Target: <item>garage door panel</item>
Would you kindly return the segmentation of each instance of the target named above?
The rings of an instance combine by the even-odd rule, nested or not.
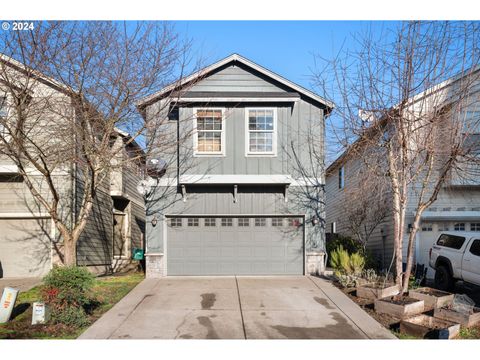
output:
[[[303,230],[287,226],[287,220],[279,223],[283,226],[273,227],[272,222],[279,224],[278,220],[274,221],[270,218],[265,218],[265,222],[251,217],[247,223],[247,218],[231,218],[231,222],[218,218],[214,221],[198,218],[199,227],[178,228],[169,226],[167,233],[167,274],[172,275],[258,275],[303,274],[304,261],[303,254]],[[209,223],[213,226],[204,226]],[[187,223],[186,218],[183,223]],[[178,265],[183,262],[183,266]]]
[[[49,236],[51,225],[50,220],[38,219],[0,219],[0,277],[39,277],[44,275],[50,270],[51,264],[51,240]]]

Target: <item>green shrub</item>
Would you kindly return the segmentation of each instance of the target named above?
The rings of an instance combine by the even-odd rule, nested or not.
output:
[[[73,326],[82,326],[88,323],[88,319],[85,312],[85,308],[91,303],[92,299],[89,294],[94,284],[94,276],[84,267],[69,266],[67,267],[54,267],[43,279],[44,285],[42,292],[43,301],[49,305],[51,312],[51,321],[54,323],[61,323]]]
[[[85,311],[82,307],[69,306],[61,310],[52,311],[50,322],[51,321],[54,323],[60,323],[65,325],[79,328],[85,326],[89,325],[89,320],[87,315]]]
[[[332,253],[341,246],[345,250],[350,254],[358,253],[363,256],[365,261],[364,268],[371,268],[378,269],[379,267],[378,262],[373,255],[369,250],[364,248],[363,244],[349,237],[336,234],[326,242],[326,249],[328,256],[328,262],[329,266],[335,268],[332,262]]]
[[[363,271],[365,263],[365,257],[359,253],[354,253],[350,255],[349,263],[350,265],[350,270],[355,274],[359,274]]]
[[[354,274],[359,275],[361,274],[364,268],[365,262],[365,257],[361,254],[357,252],[350,255],[341,245],[338,248],[331,252],[331,264],[334,269],[338,272],[342,274],[350,275]]]

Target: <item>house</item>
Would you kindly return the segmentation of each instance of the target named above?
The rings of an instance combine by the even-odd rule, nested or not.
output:
[[[152,155],[147,161],[162,165],[160,175],[151,179],[152,188],[147,197],[146,277],[173,275],[265,275],[314,273],[323,270],[324,254],[324,158],[324,121],[333,109],[333,104],[312,92],[237,54],[233,54],[140,101],[137,105],[147,122],[156,123],[161,130],[149,137],[152,147]],[[298,168],[310,166],[306,133],[314,133],[318,141],[313,144],[320,161],[315,164],[320,170],[308,178]],[[317,197],[315,201],[304,194],[315,191]]]
[[[92,213],[88,219],[86,227],[77,244],[77,264],[88,267],[93,273],[102,274],[123,270],[137,265],[131,261],[131,252],[133,248],[144,248],[143,239],[145,231],[145,214],[143,198],[136,190],[137,182],[143,175],[145,161],[142,148],[126,133],[117,128],[111,139],[112,146],[122,147],[114,160],[119,164],[104,182],[98,190]],[[59,264],[63,256],[62,239],[50,215],[34,197],[27,186],[16,164],[6,155],[5,148],[10,136],[3,126],[7,121],[7,114],[12,111],[11,98],[6,82],[0,82],[0,116],[2,120],[1,134],[3,138],[0,147],[0,278],[44,276],[55,264]],[[33,139],[45,139],[45,144],[55,140],[49,131],[50,124],[61,121],[60,111],[75,111],[68,96],[62,90],[62,84],[41,74],[37,74],[30,89],[29,100],[33,103],[40,103],[45,99],[55,102],[50,113],[42,113],[42,119],[33,122],[36,126],[30,126],[27,120],[25,131]],[[76,164],[67,162],[56,165],[53,178],[59,183],[60,211],[63,216],[73,222],[78,218],[79,205],[83,189],[83,181],[76,168]],[[19,81],[26,76],[21,63],[2,55],[2,71],[7,71]],[[42,190],[49,186],[42,175],[32,167],[27,169]],[[130,157],[133,161],[122,161]],[[64,134],[74,136],[71,132]],[[63,155],[59,152],[58,159]]]
[[[391,195],[386,187],[372,185],[375,178],[366,164],[369,156],[364,156],[370,152],[382,151],[377,146],[374,150],[368,143],[363,142],[359,139],[329,165],[326,171],[326,221],[327,235],[338,234],[354,238],[350,214],[363,214],[364,210],[359,206],[368,207],[370,212],[376,205],[374,199],[381,190],[385,206],[381,215],[370,216],[367,226],[371,226],[367,247],[373,253],[381,268],[386,269],[390,267],[394,251],[393,242],[393,207]],[[429,267],[429,250],[442,231],[480,231],[480,175],[478,165],[470,160],[475,153],[470,153],[470,159],[460,164],[449,173],[434,203],[422,213],[419,231],[415,235],[414,264],[426,265],[428,278],[433,278],[434,270]],[[440,122],[442,131],[448,131],[453,121],[463,121],[463,129],[469,134],[464,141],[479,143],[480,101],[478,83],[478,68],[470,74],[451,78],[421,93],[410,99],[408,112],[427,112],[431,106],[436,106],[440,114],[445,108],[445,122]],[[402,257],[406,259],[409,230],[413,224],[415,211],[417,206],[416,202],[420,187],[420,179],[408,186],[408,202],[406,208],[406,218]],[[460,99],[456,89],[462,88],[461,81],[466,76],[471,76],[466,82],[472,81],[467,94]],[[356,202],[354,196],[362,191],[363,203]],[[383,166],[387,169],[386,165],[378,161],[376,166]],[[431,192],[433,184],[428,186],[427,193]],[[370,184],[371,188],[366,190],[364,183]],[[448,146],[447,142],[441,143],[437,146]],[[382,156],[372,156],[371,159],[378,159]]]

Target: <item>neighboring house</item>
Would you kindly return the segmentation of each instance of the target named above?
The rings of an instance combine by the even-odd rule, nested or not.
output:
[[[160,123],[162,130],[151,138],[155,158],[165,165],[164,173],[147,198],[147,231],[146,260],[147,276],[184,275],[252,275],[303,274],[322,270],[324,258],[323,186],[324,182],[324,121],[333,108],[332,103],[239,55],[234,54],[142,100],[138,105],[147,122]],[[314,145],[320,157],[321,172],[312,183],[318,194],[317,200],[300,198],[309,188],[309,183],[297,169],[298,161],[307,167],[310,165],[306,134],[314,130],[318,140]],[[166,148],[160,143],[167,138],[178,140]],[[303,206],[310,201],[311,206]]]
[[[433,243],[442,231],[478,231],[480,237],[480,172],[474,163],[469,164],[470,169],[461,169],[452,171],[438,195],[437,200],[422,214],[420,230],[416,233],[414,263],[423,264],[428,268],[429,258],[429,251]],[[357,140],[326,169],[326,221],[327,235],[340,234],[348,237],[352,235],[346,214],[353,208],[352,194],[356,192],[356,188],[362,189],[358,181],[373,181],[373,176],[368,177],[368,170],[365,165],[366,151],[372,151],[364,146]],[[373,231],[367,245],[383,268],[389,268],[393,254],[393,209],[390,195],[384,186],[385,198],[388,205],[384,218]],[[457,81],[462,78],[452,78],[416,96],[413,103],[418,102],[418,106],[428,108],[428,103],[435,103],[438,107],[449,108],[452,104]],[[480,137],[480,104],[479,87],[474,85],[468,96],[468,106],[463,107],[463,114],[454,114],[456,119],[461,119],[470,128],[468,141],[475,141],[478,145]],[[406,229],[403,246],[404,262],[406,257],[408,237],[408,230],[412,223],[416,206],[415,201],[415,184],[409,188],[409,200],[406,211]],[[434,270],[429,268],[427,274],[427,278],[433,278]],[[478,69],[471,76],[478,76]],[[437,104],[438,98],[443,100]]]
[[[92,272],[102,274],[124,269],[137,264],[130,261],[133,247],[144,248],[145,221],[144,202],[135,187],[142,177],[145,163],[143,150],[123,131],[117,130],[111,141],[113,146],[120,146],[124,148],[118,155],[118,164],[125,164],[117,169],[98,191],[93,212],[89,218],[87,225],[77,244],[77,264],[89,267]],[[12,161],[0,153],[0,278],[21,277],[37,277],[45,275],[54,265],[60,263],[62,254],[62,241],[56,228],[48,213],[36,202]],[[74,164],[65,164],[62,170],[56,170],[55,178],[60,185],[62,216],[70,217],[72,222],[76,219],[82,188],[82,179],[77,176]],[[46,95],[50,99],[58,99],[59,103],[64,103],[66,96],[61,89],[61,85],[46,77],[37,79],[35,86],[32,85],[31,102]],[[0,117],[6,118],[9,107],[8,93],[0,81]],[[44,129],[30,129],[30,134],[48,133],[49,121],[55,121],[55,114],[50,114],[46,117]],[[120,159],[128,157],[136,160],[122,163]],[[38,173],[38,181],[42,182],[43,177]],[[13,66],[10,71],[17,71]],[[2,130],[1,136],[6,136]]]

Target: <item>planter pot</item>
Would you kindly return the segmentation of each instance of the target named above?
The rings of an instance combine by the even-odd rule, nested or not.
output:
[[[375,299],[375,311],[380,314],[387,314],[400,319],[404,319],[421,313],[424,311],[424,301],[411,298],[407,297],[403,297],[399,299],[393,298],[381,299]]]
[[[379,299],[390,297],[397,295],[400,291],[399,286],[396,285],[386,284],[386,287],[382,287],[382,284],[366,284],[361,286],[357,286],[357,297],[374,300]]]
[[[467,314],[455,311],[449,308],[444,307],[442,308],[436,308],[434,312],[434,317],[436,318],[458,323],[465,327],[471,327],[476,325],[480,323],[480,308],[474,308],[472,314]]]
[[[433,339],[450,339],[458,335],[460,330],[460,324],[448,321],[425,315],[419,315],[414,317],[403,320],[400,323],[400,332],[406,334],[422,338]]]
[[[425,304],[425,311],[432,310],[432,309],[444,307],[453,304],[454,294],[439,290],[426,287],[422,287],[424,288],[413,289],[409,291],[409,297],[411,297],[420,300],[424,300]]]

